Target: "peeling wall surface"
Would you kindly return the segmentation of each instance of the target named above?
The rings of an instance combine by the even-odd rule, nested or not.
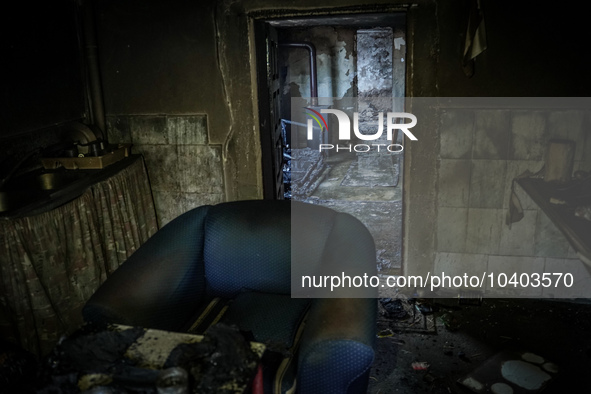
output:
[[[392,29],[388,28],[360,29],[357,34],[359,79],[358,88],[358,95],[372,97],[392,97],[393,77],[393,36]]]
[[[393,40],[393,33],[391,28],[375,28],[371,29],[362,29],[357,31],[358,65],[358,93],[359,99],[358,108],[361,134],[374,134],[379,112],[385,114],[393,111],[393,73],[394,69],[393,56],[394,45]],[[389,144],[385,132],[381,138],[374,142],[378,143]],[[383,117],[382,127],[384,127],[387,118]]]
[[[318,97],[334,97],[341,98],[347,95],[352,96],[355,90],[356,78],[355,28],[342,27],[310,27],[312,28],[280,30],[280,42],[299,42],[303,41],[310,42],[317,48],[317,67]],[[293,97],[310,97],[310,76],[309,55],[306,49],[282,48],[283,69],[285,73],[283,85],[287,88],[292,87],[295,91]],[[283,91],[284,96],[290,91]]]

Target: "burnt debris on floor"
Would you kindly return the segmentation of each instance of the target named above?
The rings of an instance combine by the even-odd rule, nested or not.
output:
[[[395,298],[380,298],[378,306],[378,326],[383,330],[392,330],[396,332],[435,333],[436,331],[434,307],[428,300],[415,298],[408,298],[402,295]]]
[[[200,393],[239,392],[251,382],[257,367],[259,357],[252,350],[249,343],[236,327],[218,324],[209,328],[200,342],[187,342],[176,334],[162,331],[120,326],[99,326],[87,324],[72,335],[59,343],[45,360],[39,366],[37,387],[25,392],[48,393],[77,393],[85,390],[114,393],[132,393],[191,392]]]
[[[378,323],[377,355],[371,372],[369,394],[401,393],[455,393],[459,394],[478,393],[579,393],[588,392],[587,371],[591,363],[591,304],[570,302],[527,299],[486,299],[472,305],[460,305],[457,299],[434,299],[429,301],[432,306],[436,330],[429,332],[414,332],[396,326],[397,317],[380,316]]]

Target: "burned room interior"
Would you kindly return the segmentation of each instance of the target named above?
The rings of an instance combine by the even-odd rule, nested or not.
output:
[[[0,393],[162,393],[214,392],[279,393],[588,393],[586,372],[591,362],[591,82],[584,51],[586,20],[583,5],[480,0],[359,1],[191,0],[49,0],[15,5],[15,10],[3,13],[3,92],[0,125]],[[299,293],[295,282],[306,272],[334,272],[369,275],[380,284],[333,292],[330,284]],[[464,280],[460,285],[432,286],[446,274]],[[408,279],[428,276],[431,286],[406,286]],[[405,129],[412,115],[417,124]],[[353,134],[348,145],[340,137]]]

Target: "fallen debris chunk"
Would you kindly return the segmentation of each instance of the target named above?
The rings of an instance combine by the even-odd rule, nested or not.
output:
[[[431,314],[434,312],[434,308],[430,301],[425,299],[417,299],[415,305],[415,306],[419,312],[425,315]]]
[[[392,298],[381,298],[380,302],[385,311],[386,315],[388,318],[400,320],[408,317],[408,311],[407,313],[408,304],[405,300]]]
[[[444,314],[440,317],[440,318],[444,325],[447,330],[451,332],[456,331],[458,330],[461,324],[460,323],[456,317],[456,316],[451,313],[452,312],[448,312]]]
[[[389,329],[385,329],[378,332],[377,336],[378,338],[391,337],[395,334],[394,333],[391,329],[387,328]]]
[[[430,365],[426,362],[413,362],[411,365],[414,370],[426,370],[428,369]]]

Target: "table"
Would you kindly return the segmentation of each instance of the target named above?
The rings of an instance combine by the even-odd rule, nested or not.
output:
[[[46,211],[34,214],[33,207],[25,216],[10,218],[5,216],[0,219],[0,276],[0,330],[6,339],[18,344],[26,350],[38,356],[47,355],[62,335],[70,333],[82,324],[81,309],[100,284],[157,231],[156,215],[147,173],[142,156],[132,155],[102,170],[97,170],[95,175],[57,191],[72,200],[67,202],[57,199],[62,205]],[[81,192],[75,199],[73,192]]]
[[[591,205],[591,180],[581,181],[574,180],[568,183],[561,184],[546,182],[542,179],[534,178],[521,178],[516,181],[565,236],[581,260],[590,268],[591,264],[591,221],[575,216],[575,210],[578,206]]]

